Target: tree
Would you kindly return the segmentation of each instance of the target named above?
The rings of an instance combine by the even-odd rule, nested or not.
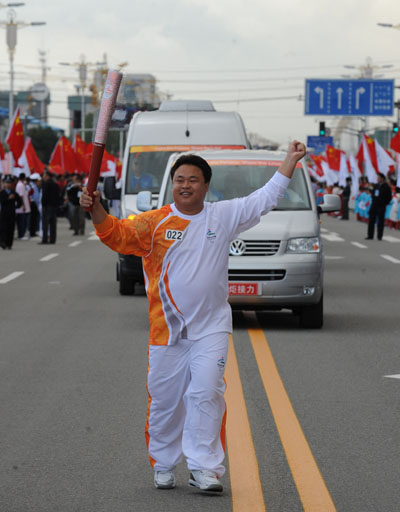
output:
[[[39,126],[34,128],[29,129],[27,135],[31,138],[33,146],[40,160],[47,165],[50,159],[52,153],[56,145],[60,135],[60,133],[55,131],[49,127],[44,128]]]

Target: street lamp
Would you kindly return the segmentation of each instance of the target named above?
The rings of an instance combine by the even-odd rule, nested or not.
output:
[[[348,69],[358,69],[360,72],[360,77],[363,78],[367,78],[371,79],[374,77],[374,71],[376,70],[385,69],[393,67],[393,65],[392,64],[384,65],[373,65],[373,62],[371,57],[367,57],[365,65],[356,66],[352,65],[344,65],[343,67],[347,68]],[[376,78],[378,76],[376,75],[375,75]]]
[[[382,27],[389,28],[393,28],[399,30],[400,30],[400,24],[394,25],[395,24],[385,23],[377,23],[377,25]]]
[[[10,80],[9,103],[9,126],[11,126],[14,112],[14,100],[13,96],[14,92],[14,55],[17,42],[17,31],[18,27],[22,28],[28,26],[34,26],[45,25],[47,22],[32,22],[28,23],[24,22],[16,22],[16,12],[10,8],[7,14],[8,22],[0,21],[0,26],[6,26],[6,42],[9,50],[10,66]],[[7,7],[14,7],[24,5],[24,3],[8,3]],[[0,3],[0,7],[4,7],[6,6]]]

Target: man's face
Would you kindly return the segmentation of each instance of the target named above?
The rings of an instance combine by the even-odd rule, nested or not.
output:
[[[204,200],[210,185],[205,183],[203,173],[198,167],[187,164],[183,164],[175,171],[172,190],[173,198],[178,210],[185,214],[192,215],[200,213],[204,205]]]

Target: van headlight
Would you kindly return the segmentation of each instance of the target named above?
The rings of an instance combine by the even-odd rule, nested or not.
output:
[[[306,237],[304,238],[293,238],[288,240],[286,252],[293,253],[320,253],[320,242],[319,237]]]

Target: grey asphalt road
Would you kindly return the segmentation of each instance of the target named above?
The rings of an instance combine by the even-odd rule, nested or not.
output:
[[[143,433],[146,419],[147,302],[142,289],[133,297],[120,297],[115,279],[115,255],[87,233],[85,237],[72,237],[64,219],[60,219],[57,245],[39,246],[35,240],[16,242],[13,251],[0,252],[0,281],[16,272],[24,272],[0,286],[0,512],[92,512],[233,510],[229,468],[224,478],[225,490],[223,497],[210,497],[187,487],[187,470],[181,465],[178,471],[178,487],[171,492],[154,489]],[[400,287],[400,232],[385,230],[386,241],[364,241],[366,226],[352,219],[348,223],[324,215],[322,224],[326,254],[325,293],[325,324],[323,330],[299,330],[297,319],[287,312],[257,314],[257,318],[267,338],[282,379],[316,461],[338,511],[347,512],[397,512],[400,450],[400,379],[384,377],[400,374],[398,302]],[[235,313],[233,335],[267,511],[294,512],[304,510],[280,441],[249,340],[247,315]]]

